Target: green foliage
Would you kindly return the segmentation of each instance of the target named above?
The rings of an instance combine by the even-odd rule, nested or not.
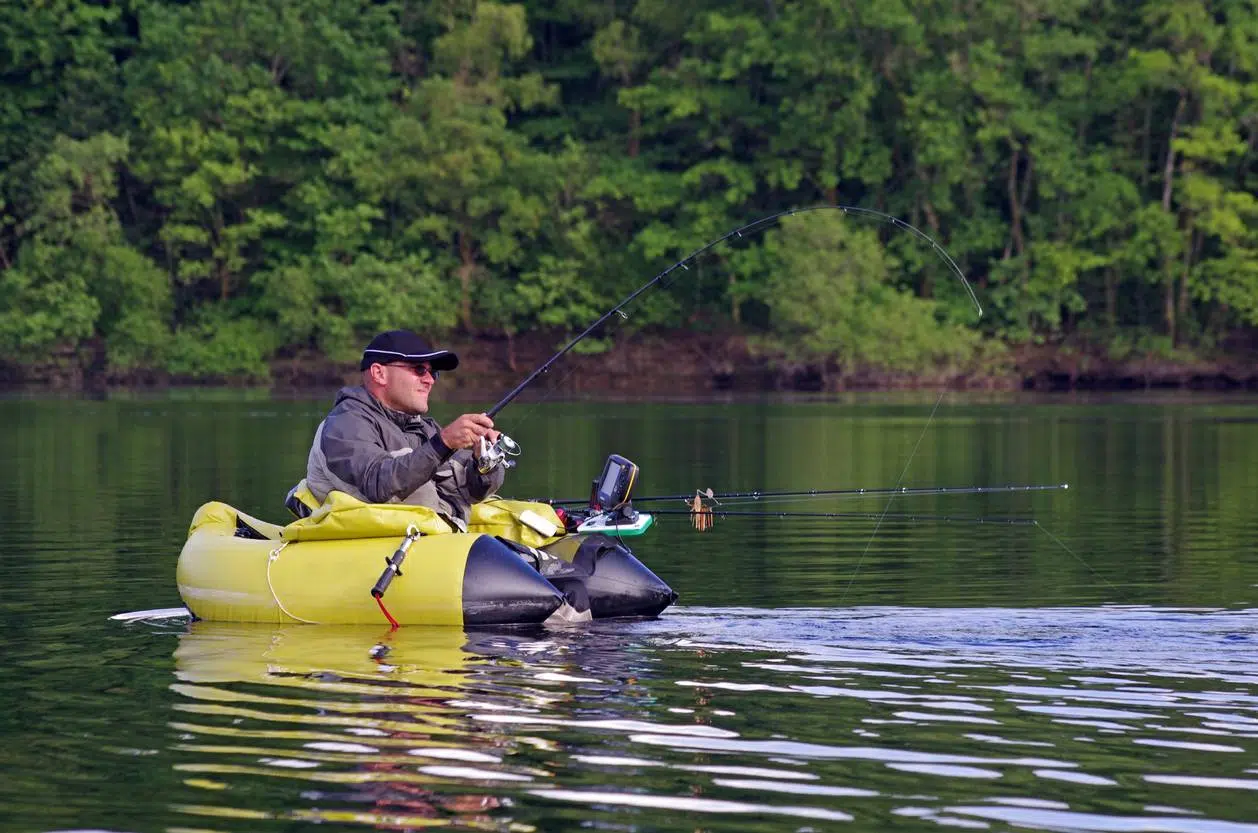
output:
[[[127,157],[128,143],[107,133],[79,142],[59,136],[37,169],[30,187],[32,198],[15,267],[0,273],[0,350],[17,356],[36,357],[50,349],[99,336],[104,340],[108,364],[121,370],[149,364],[159,356],[169,337],[170,287],[159,269],[127,243],[111,203],[117,194],[116,167]]]
[[[890,284],[889,275],[897,267],[871,230],[856,227],[833,215],[811,214],[788,219],[780,231],[771,233],[766,243],[770,272],[765,300],[772,308],[772,336],[767,341],[792,362],[825,366],[867,367],[901,371],[928,371],[944,364],[963,362],[972,357],[979,337],[971,330],[938,321],[935,302],[920,299]]]
[[[227,304],[212,304],[199,308],[196,318],[178,331],[165,356],[162,369],[178,377],[233,377],[255,380],[265,379],[269,373],[267,361],[277,346],[275,333],[268,323],[241,312]]]
[[[130,46],[123,15],[118,5],[81,0],[48,0],[36,3],[6,3],[0,6],[0,188],[13,193],[24,193],[24,180],[38,163],[38,157],[58,134],[80,139],[117,127],[121,109],[117,55]]]
[[[1076,333],[1159,346],[1178,356],[1253,333],[1258,316],[1258,9],[1235,0],[1050,0],[850,4],[839,0],[582,3],[455,0],[424,4],[362,0],[147,0],[143,3],[52,0],[0,7],[0,360],[26,363],[54,351],[111,371],[169,368],[181,376],[263,375],[270,358],[307,352],[347,359],[380,326],[513,335],[534,329],[575,332],[657,271],[729,229],[778,210],[823,202],[877,207],[913,224],[943,245],[976,287],[988,313],[978,321],[968,294],[917,236],[885,229],[874,241],[844,223],[731,241],[639,300],[623,328],[768,333],[782,349],[816,362],[918,370],[968,360],[978,332],[1005,342],[1064,342]]]
[[[264,290],[259,306],[276,320],[275,335],[279,344],[313,348],[333,357],[346,358],[361,351],[363,341],[377,332],[402,326],[428,333],[444,333],[454,324],[456,307],[448,286],[428,260],[418,255],[390,262],[365,253],[349,264],[330,259],[306,260],[283,267],[258,279]]]
[[[44,265],[55,260],[56,252],[32,246],[24,252],[23,262],[0,273],[0,321],[0,352],[13,359],[26,360],[41,359],[50,347],[66,342],[76,343],[91,336],[100,311],[99,303],[90,296],[86,283],[80,275],[48,281],[40,277]]]

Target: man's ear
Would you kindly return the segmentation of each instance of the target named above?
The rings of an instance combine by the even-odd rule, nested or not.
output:
[[[384,385],[386,382],[386,373],[384,365],[377,363],[373,363],[367,370],[368,377],[377,385]]]

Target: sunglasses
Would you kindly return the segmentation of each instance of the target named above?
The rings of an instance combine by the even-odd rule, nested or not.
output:
[[[440,377],[440,371],[433,369],[428,366],[420,366],[412,364],[399,362],[385,365],[391,367],[400,367],[405,368],[412,372],[415,376],[421,378],[425,375],[430,375],[436,382]]]

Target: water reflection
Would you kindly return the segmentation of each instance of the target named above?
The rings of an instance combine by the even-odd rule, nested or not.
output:
[[[518,638],[446,628],[383,630],[378,628],[292,627],[275,628],[195,622],[180,639],[175,655],[176,728],[183,760],[175,766],[189,785],[215,791],[250,785],[256,776],[293,780],[299,784],[288,818],[363,823],[388,827],[415,827],[456,819],[461,826],[497,827],[485,812],[502,806],[500,797],[471,789],[446,790],[438,784],[533,780],[544,772],[503,762],[518,744],[543,741],[489,731],[469,719],[467,704],[474,700],[486,708],[536,709],[551,695],[522,678],[483,673],[501,662],[510,666]],[[180,806],[185,813],[233,818],[250,807],[218,803]]]
[[[682,610],[660,620],[557,630],[466,632],[457,629],[285,628],[192,623],[175,650],[175,771],[204,799],[176,804],[177,812],[230,820],[336,821],[394,829],[438,825],[517,831],[569,826],[594,818],[601,827],[668,828],[681,812],[727,828],[772,830],[776,823],[915,820],[917,824],[1103,830],[1258,831],[1243,803],[1258,790],[1252,762],[1258,747],[1258,663],[1246,644],[1251,612],[1108,608],[998,610],[994,609]]]

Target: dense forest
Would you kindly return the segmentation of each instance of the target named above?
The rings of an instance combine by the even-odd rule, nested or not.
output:
[[[1207,356],[1254,343],[1258,322],[1258,5],[1254,0],[968,0],[856,3],[839,0],[536,0],[532,2],[302,0],[41,0],[0,6],[0,363],[15,369],[70,363],[101,379],[153,372],[175,378],[267,377],[278,358],[351,359],[374,330],[404,325],[441,337],[513,339],[542,332],[557,343],[685,253],[760,216],[819,203],[858,206],[893,214],[938,241],[966,274],[985,311],[919,236],[837,212],[812,212],[720,249],[633,309],[626,331],[738,335],[768,358],[916,373],[991,361],[1009,347],[1083,345],[1104,355]]]

